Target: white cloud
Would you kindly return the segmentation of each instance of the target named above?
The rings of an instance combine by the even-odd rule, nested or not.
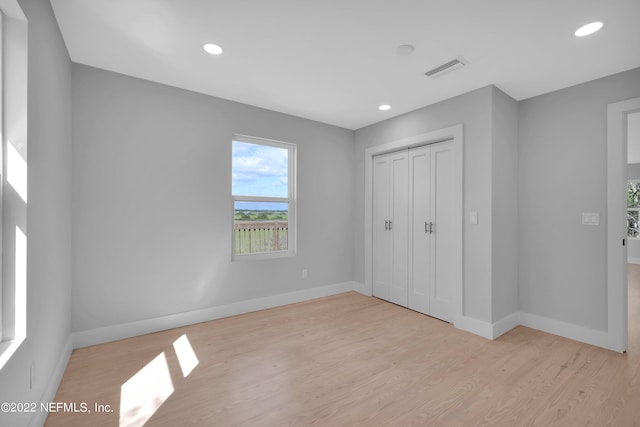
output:
[[[234,141],[233,146],[232,173],[233,193],[240,195],[280,196],[285,197],[287,193],[288,171],[288,149]]]

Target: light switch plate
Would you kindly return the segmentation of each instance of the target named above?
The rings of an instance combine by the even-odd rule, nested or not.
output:
[[[582,216],[582,224],[584,225],[595,226],[599,225],[599,213],[584,213],[583,211]]]

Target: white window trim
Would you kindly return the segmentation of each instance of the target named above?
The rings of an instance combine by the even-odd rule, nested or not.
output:
[[[296,256],[297,245],[297,145],[293,143],[285,142],[238,134],[234,134],[231,141],[235,141],[286,149],[288,150],[288,197],[242,196],[231,195],[231,255],[233,261],[252,260],[263,260],[290,257]],[[235,201],[258,201],[267,202],[288,203],[288,245],[286,251],[268,252],[245,254],[235,254]]]
[[[0,263],[1,292],[5,296],[0,301],[0,369],[2,369],[26,339],[27,332],[26,273],[26,201],[17,204],[8,199],[6,190],[9,184],[7,180],[7,148],[9,139],[26,147],[27,139],[27,45],[28,23],[17,0],[0,0],[0,28],[2,48],[0,70],[1,100],[2,134],[1,160],[2,168],[0,179],[2,187],[0,209],[1,232]],[[17,262],[19,256],[21,268],[8,274]],[[19,229],[21,234],[20,248],[17,247]],[[14,120],[18,116],[22,120]],[[12,240],[15,233],[16,240]]]

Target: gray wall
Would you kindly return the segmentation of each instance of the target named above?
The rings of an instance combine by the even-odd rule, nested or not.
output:
[[[355,280],[364,283],[364,176],[365,150],[370,147],[462,123],[464,127],[464,225],[463,231],[464,247],[464,315],[487,322],[491,322],[492,284],[491,270],[492,266],[491,230],[492,222],[492,202],[491,198],[492,172],[492,95],[494,91],[493,87],[489,86],[468,93],[361,129],[356,131],[356,153],[354,175],[355,185],[355,215],[354,224],[360,224],[355,230]],[[469,225],[469,211],[479,211],[479,225]]]
[[[606,137],[607,104],[640,96],[640,68],[522,101],[519,106],[519,304],[521,311],[587,327],[603,329],[607,328],[606,239],[607,209],[606,169],[607,159]],[[600,212],[600,226],[581,226],[581,212]]]
[[[353,236],[352,211],[354,192],[352,173],[354,158],[352,131],[80,65],[73,64],[74,279],[73,300],[73,330],[80,331],[226,304],[244,300],[350,281],[353,276]],[[298,143],[298,253],[296,257],[257,261],[231,261],[231,136],[236,133]],[[302,268],[308,268],[308,279],[301,279]]]
[[[61,356],[66,356],[64,351],[70,332],[71,294],[71,107],[71,64],[48,0],[18,0],[29,22],[28,45],[29,50],[28,95],[28,181],[29,191],[27,211],[28,233],[28,297],[27,339],[0,372],[0,402],[39,402]],[[13,426],[27,425],[30,415],[0,414],[0,425]],[[29,367],[34,362],[36,367],[35,387],[29,390]]]
[[[495,322],[513,313],[518,311],[518,185],[517,179],[518,173],[518,146],[517,142],[518,134],[518,102],[497,88],[492,87],[492,130],[493,134],[492,167],[492,310],[492,322]]]
[[[640,179],[640,163],[635,163],[637,164],[628,164],[627,168],[628,178],[629,180]]]

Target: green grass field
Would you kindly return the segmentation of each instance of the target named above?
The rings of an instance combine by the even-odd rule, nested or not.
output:
[[[263,211],[241,210],[235,210],[234,217],[235,221],[288,221],[288,211]]]

